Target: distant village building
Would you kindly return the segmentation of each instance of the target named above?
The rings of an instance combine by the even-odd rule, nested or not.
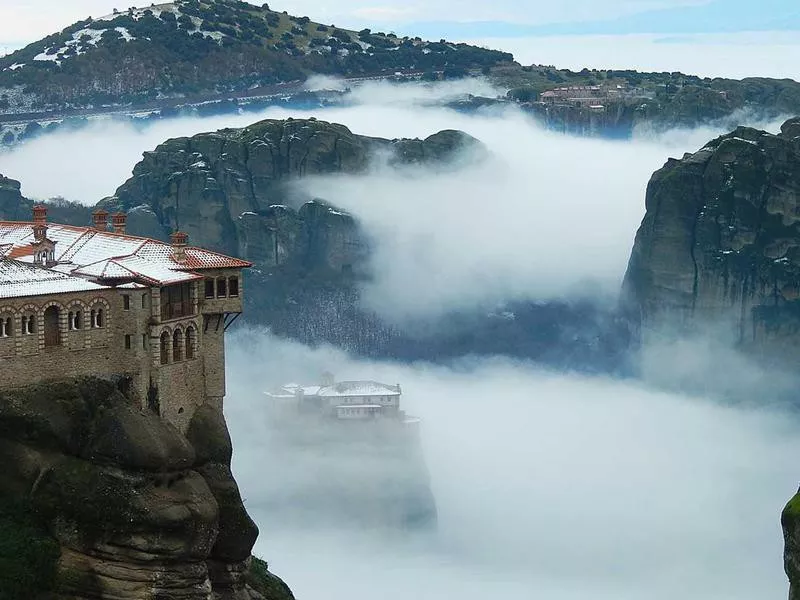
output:
[[[581,107],[600,112],[604,111],[606,103],[610,101],[624,99],[628,100],[650,98],[654,95],[639,88],[631,88],[620,85],[596,85],[594,86],[573,86],[557,88],[543,92],[539,97],[539,102],[550,105],[561,105]]]
[[[400,384],[390,385],[372,381],[349,381],[335,382],[331,376],[327,376],[321,385],[301,385],[294,383],[287,384],[273,392],[265,392],[265,395],[273,401],[275,405],[284,409],[296,410],[301,413],[317,414],[343,421],[360,421],[387,418],[407,422],[416,421],[399,408],[402,393]]]
[[[242,269],[251,266],[248,262],[188,245],[187,235],[176,231],[170,244],[151,239],[125,235],[126,215],[112,215],[112,231],[108,230],[108,213],[102,210],[93,213],[94,227],[78,227],[48,223],[46,206],[35,206],[32,222],[0,222],[0,391],[43,380],[75,376],[120,376],[133,398],[185,431],[197,407],[209,403],[221,409],[225,393],[224,332],[242,311]]]

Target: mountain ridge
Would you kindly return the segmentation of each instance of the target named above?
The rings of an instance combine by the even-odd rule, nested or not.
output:
[[[259,7],[239,0],[178,0],[145,8],[131,9],[96,19],[86,19],[0,58],[0,111],[24,112],[45,109],[133,102],[159,97],[197,93],[223,93],[263,85],[304,79],[311,74],[350,76],[408,71],[462,74],[514,60],[512,54],[444,41],[432,42],[363,30],[356,32],[270,10],[266,3]]]

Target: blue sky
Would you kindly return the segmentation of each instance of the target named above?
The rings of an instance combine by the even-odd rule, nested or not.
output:
[[[797,31],[800,36],[800,0],[715,0],[703,4],[657,8],[609,18],[567,19],[541,23],[512,22],[503,20],[460,22],[447,21],[431,22],[424,21],[400,25],[403,33],[433,37],[439,32],[446,37],[520,37],[550,35],[578,35],[595,34],[620,35],[645,33],[668,34],[729,33],[747,31]]]
[[[574,34],[697,33],[756,31],[800,31],[800,0],[444,0],[275,0],[269,4],[275,9],[346,27],[370,27],[376,30],[389,30],[432,38],[444,37],[458,39]],[[87,16],[101,16],[124,4],[115,0],[1,0],[0,5],[0,46],[33,41]]]

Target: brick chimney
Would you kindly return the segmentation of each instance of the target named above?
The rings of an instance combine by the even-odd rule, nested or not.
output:
[[[172,251],[171,256],[175,261],[181,263],[186,261],[186,247],[188,244],[188,234],[176,230],[171,236]]]
[[[126,226],[127,214],[122,212],[112,214],[112,226],[114,233],[121,234],[125,234],[126,230]]]
[[[47,206],[42,204],[38,204],[33,206],[33,220],[34,224],[45,224],[47,220]]]
[[[109,213],[102,209],[100,209],[93,212],[92,215],[94,227],[97,230],[102,231],[106,231],[107,227],[108,217]]]
[[[40,242],[46,239],[48,227],[47,226],[47,206],[40,204],[33,206],[33,228],[34,239],[36,242]]]

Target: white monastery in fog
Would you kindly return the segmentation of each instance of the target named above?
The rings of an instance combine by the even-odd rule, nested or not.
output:
[[[319,414],[344,421],[360,420],[389,419],[407,422],[411,421],[400,408],[401,385],[389,385],[373,381],[348,381],[336,382],[332,376],[325,374],[322,384],[312,385],[286,384],[274,392],[265,392],[266,396],[272,400],[278,408],[295,409],[301,413]]]

